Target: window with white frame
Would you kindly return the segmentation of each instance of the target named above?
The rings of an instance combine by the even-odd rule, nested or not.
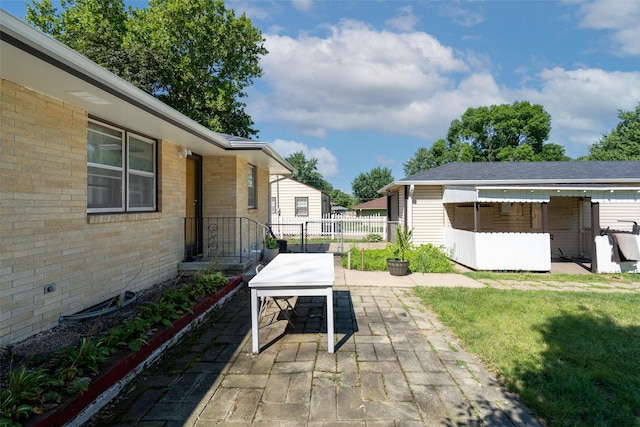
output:
[[[89,121],[88,128],[87,157],[87,170],[88,174],[87,189],[87,209],[88,213],[139,211],[155,211],[157,206],[156,199],[156,141],[131,133],[119,128],[94,121]]]
[[[307,216],[309,215],[308,206],[308,197],[295,197],[295,216]]]
[[[248,165],[248,174],[247,178],[248,182],[248,208],[256,208],[256,168],[252,165]]]
[[[271,200],[271,212],[272,214],[276,214],[277,212],[277,201],[276,197],[272,197]]]

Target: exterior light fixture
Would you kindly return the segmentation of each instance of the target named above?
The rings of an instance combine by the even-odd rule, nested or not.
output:
[[[192,151],[184,147],[181,147],[180,151],[178,153],[178,157],[182,159],[182,158],[186,158],[188,156],[192,154]]]

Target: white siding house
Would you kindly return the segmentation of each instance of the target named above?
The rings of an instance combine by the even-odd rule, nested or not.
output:
[[[290,178],[282,179],[272,178],[271,183],[271,205],[272,223],[277,223],[278,217],[289,218],[293,217],[312,218],[319,218],[331,212],[330,200],[328,195],[318,189]]]
[[[640,161],[612,162],[574,162],[559,162],[451,163],[399,180],[381,189],[388,197],[391,208],[389,219],[413,229],[414,244],[430,243],[442,247],[453,260],[477,270],[514,270],[549,271],[552,258],[589,261],[593,271],[606,273],[625,272],[639,272],[640,257],[625,258],[621,247],[619,259],[613,230],[628,234],[639,228],[633,226],[634,221],[640,223]],[[640,247],[640,235],[632,238],[636,240]]]

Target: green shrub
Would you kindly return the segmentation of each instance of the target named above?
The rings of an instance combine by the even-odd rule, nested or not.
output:
[[[142,307],[142,313],[134,319],[110,328],[106,336],[98,339],[81,338],[76,345],[66,347],[54,353],[53,358],[55,373],[46,368],[31,369],[23,367],[9,372],[7,378],[2,378],[0,382],[7,383],[8,387],[0,391],[0,427],[10,426],[18,427],[20,419],[27,419],[42,409],[37,406],[49,401],[60,402],[62,393],[73,394],[81,394],[88,389],[91,379],[85,375],[99,372],[99,365],[107,360],[118,348],[127,347],[135,352],[146,344],[146,339],[155,326],[160,324],[170,327],[173,321],[185,312],[192,312],[192,305],[201,298],[214,293],[229,282],[222,273],[212,268],[195,277],[189,284],[179,289],[168,289],[161,297],[158,303],[152,302],[145,303]]]
[[[445,273],[454,271],[453,265],[441,249],[431,244],[427,244],[414,247],[406,253],[406,257],[409,261],[409,269],[411,272],[434,273]],[[343,255],[341,259],[341,264],[344,268],[348,268],[356,270],[375,271],[388,271],[386,260],[389,258],[394,258],[395,254],[391,244],[382,249],[364,249],[364,269],[362,266],[362,253],[363,249],[354,246],[348,251],[351,255],[351,265],[347,266],[348,260],[348,254]]]
[[[407,257],[410,261],[409,268],[411,272],[434,273],[446,273],[453,272],[454,268],[452,263],[446,256],[443,250],[431,244],[425,244],[416,247],[408,253]]]
[[[378,234],[374,233],[372,233],[366,236],[366,241],[369,242],[381,242],[382,240],[382,236]]]

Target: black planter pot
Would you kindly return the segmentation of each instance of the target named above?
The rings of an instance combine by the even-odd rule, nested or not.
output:
[[[399,259],[387,259],[387,263],[390,274],[396,276],[400,276],[407,275],[409,261],[403,261]]]

